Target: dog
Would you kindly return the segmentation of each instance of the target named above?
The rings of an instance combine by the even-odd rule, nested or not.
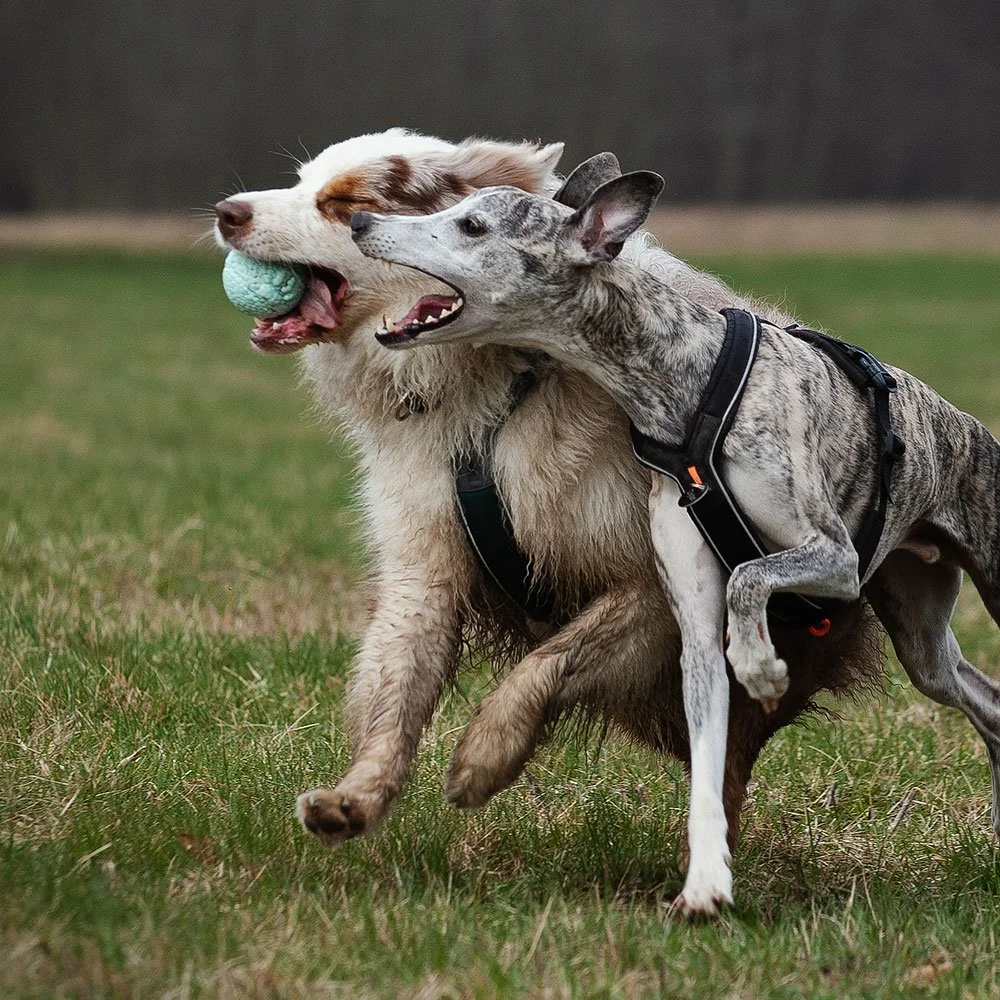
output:
[[[359,209],[421,216],[457,203],[474,190],[499,183],[544,196],[557,192],[560,146],[469,140],[456,144],[396,129],[339,142],[302,166],[292,188],[243,193],[216,206],[219,244],[257,257],[309,265],[310,276],[304,304],[278,320],[258,322],[250,341],[265,354],[299,352],[303,374],[321,410],[335,418],[357,450],[362,507],[374,564],[374,607],[355,658],[346,706],[355,744],[352,762],[336,787],[307,790],[296,803],[301,823],[329,845],[369,832],[382,820],[411,770],[420,739],[443,689],[455,675],[464,643],[472,642],[508,671],[481,704],[455,749],[446,785],[447,797],[461,807],[477,806],[516,779],[550,724],[581,712],[686,762],[690,757],[681,693],[679,630],[658,581],[648,526],[649,475],[631,459],[627,419],[602,390],[586,377],[510,348],[451,345],[414,352],[386,352],[373,338],[386,314],[400,315],[423,295],[452,294],[448,286],[411,270],[366,258],[352,242],[349,220]],[[747,781],[759,751],[772,734],[809,708],[817,690],[856,691],[880,675],[883,655],[880,630],[864,603],[858,601],[822,642],[788,631],[775,639],[794,669],[791,686],[774,713],[766,714],[734,684],[724,792],[729,838],[734,843]],[[493,439],[493,470],[520,548],[529,556],[536,581],[550,588],[556,599],[555,625],[528,623],[481,571],[463,531],[454,500],[455,462]],[[642,267],[663,274],[708,308],[750,304],[720,282],[635,237],[625,253]],[[512,384],[533,366],[538,383],[511,414]],[[776,322],[791,321],[779,312],[754,306]]]
[[[876,457],[870,403],[830,357],[771,322],[763,322],[759,354],[723,448],[723,473],[740,505],[769,544],[771,554],[737,565],[730,577],[680,503],[681,492],[674,479],[655,474],[649,501],[651,534],[664,587],[681,630],[684,695],[691,745],[690,865],[680,903],[687,912],[714,914],[721,902],[733,902],[723,794],[728,701],[726,657],[741,683],[760,701],[780,698],[788,686],[788,667],[777,657],[768,629],[767,601],[779,591],[853,603],[864,587],[914,685],[937,702],[962,709],[986,741],[992,771],[994,827],[1000,835],[1000,686],[964,660],[949,623],[967,569],[995,621],[1000,621],[1000,447],[985,427],[901,369],[888,369],[898,387],[892,409],[908,448],[893,482],[892,500],[874,558],[863,578],[852,538],[870,501]],[[664,183],[658,175],[643,171],[624,175],[613,170],[579,208],[505,187],[482,191],[444,212],[419,219],[358,214],[351,224],[361,252],[438,278],[451,288],[450,302],[427,308],[423,299],[377,335],[391,349],[463,341],[545,351],[559,362],[584,372],[609,393],[642,434],[666,443],[683,443],[725,340],[726,318],[682,295],[667,281],[619,257],[622,247],[648,216]]]

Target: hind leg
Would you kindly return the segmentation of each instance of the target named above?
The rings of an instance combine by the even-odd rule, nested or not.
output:
[[[544,732],[546,721],[572,701],[560,695],[568,682],[588,687],[593,701],[602,707],[619,699],[631,682],[636,662],[648,661],[652,650],[663,644],[664,623],[653,620],[646,611],[642,590],[627,588],[608,592],[595,599],[579,615],[522,660],[481,703],[455,748],[446,784],[447,799],[462,808],[478,807],[518,778]],[[595,674],[600,676],[604,694],[595,689]]]
[[[962,570],[957,564],[947,561],[928,564],[909,552],[898,550],[891,554],[869,583],[867,594],[874,610],[888,631],[898,658],[914,685],[925,695],[940,704],[962,710],[986,743],[991,769],[993,826],[1000,838],[1000,684],[985,675],[964,659],[950,622],[962,583]]]

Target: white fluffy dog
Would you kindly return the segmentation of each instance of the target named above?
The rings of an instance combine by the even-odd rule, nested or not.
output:
[[[302,304],[286,316],[258,322],[251,341],[261,352],[299,351],[304,374],[321,406],[336,418],[358,450],[366,524],[375,554],[375,607],[358,650],[347,707],[355,739],[354,761],[336,786],[307,791],[297,801],[302,824],[329,844],[371,831],[384,816],[407,776],[440,694],[457,669],[464,639],[478,643],[499,660],[517,664],[484,700],[457,746],[447,781],[447,797],[460,807],[478,806],[517,777],[550,722],[577,706],[660,750],[690,759],[682,704],[678,630],[657,580],[648,527],[649,478],[632,457],[627,421],[609,398],[585,377],[510,348],[451,345],[410,352],[387,352],[373,338],[385,315],[400,316],[421,296],[450,290],[420,273],[363,257],[350,238],[351,213],[425,214],[447,207],[479,187],[506,184],[549,195],[560,185],[554,171],[562,147],[469,140],[455,144],[395,129],[335,144],[301,168],[292,188],[245,193],[217,205],[219,243],[259,258],[309,264],[312,274]],[[823,640],[776,634],[779,651],[790,661],[793,683],[775,713],[767,716],[737,683],[732,688],[724,803],[732,841],[753,762],[769,736],[806,708],[817,688],[841,689],[869,676],[879,666],[880,644],[870,615],[859,615]],[[520,547],[529,558],[536,584],[551,590],[557,608],[552,623],[531,623],[485,578],[463,532],[454,497],[454,470],[459,457],[492,442],[494,474]],[[674,287],[709,308],[751,305],[715,279],[697,271],[638,236],[628,243],[625,256],[668,277]],[[511,413],[518,376],[531,367],[536,385]],[[791,318],[756,304],[753,308],[784,326]]]

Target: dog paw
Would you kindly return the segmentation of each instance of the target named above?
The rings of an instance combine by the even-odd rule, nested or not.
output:
[[[722,858],[716,863],[709,866],[689,869],[682,893],[672,902],[670,913],[687,919],[716,919],[720,917],[723,906],[733,906],[731,870]]]
[[[752,698],[760,702],[765,711],[769,713],[777,708],[778,702],[788,689],[789,685],[788,667],[785,661],[776,657],[773,647],[769,646],[765,648],[757,647],[752,651],[731,641],[727,649],[727,655],[735,676]]]
[[[315,835],[327,846],[334,846],[344,841],[371,832],[382,818],[384,807],[371,797],[338,788],[313,789],[299,796],[296,803],[296,815],[306,830]]]

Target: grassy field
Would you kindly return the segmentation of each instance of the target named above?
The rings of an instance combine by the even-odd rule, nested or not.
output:
[[[602,749],[557,743],[539,752],[530,774],[479,814],[463,815],[446,807],[440,788],[449,753],[488,680],[474,675],[446,699],[407,792],[378,836],[329,853],[299,830],[290,813],[296,792],[337,776],[348,760],[340,707],[363,562],[351,509],[352,466],[345,448],[311,419],[291,361],[254,356],[246,346],[247,324],[223,302],[215,260],[95,255],[0,261],[0,455],[0,997],[676,996],[701,997],[983,996],[1000,994],[1000,859],[989,823],[989,782],[984,748],[966,721],[919,698],[894,667],[879,701],[841,706],[840,722],[818,717],[772,741],[758,768],[736,865],[737,909],[717,926],[674,924],[665,909],[681,882],[686,789],[680,768],[611,740]],[[822,257],[705,260],[736,285],[787,302],[797,313],[910,368],[997,429],[1000,424],[999,258],[942,256]],[[1000,638],[971,592],[959,608],[959,632],[970,660],[1000,674]]]

